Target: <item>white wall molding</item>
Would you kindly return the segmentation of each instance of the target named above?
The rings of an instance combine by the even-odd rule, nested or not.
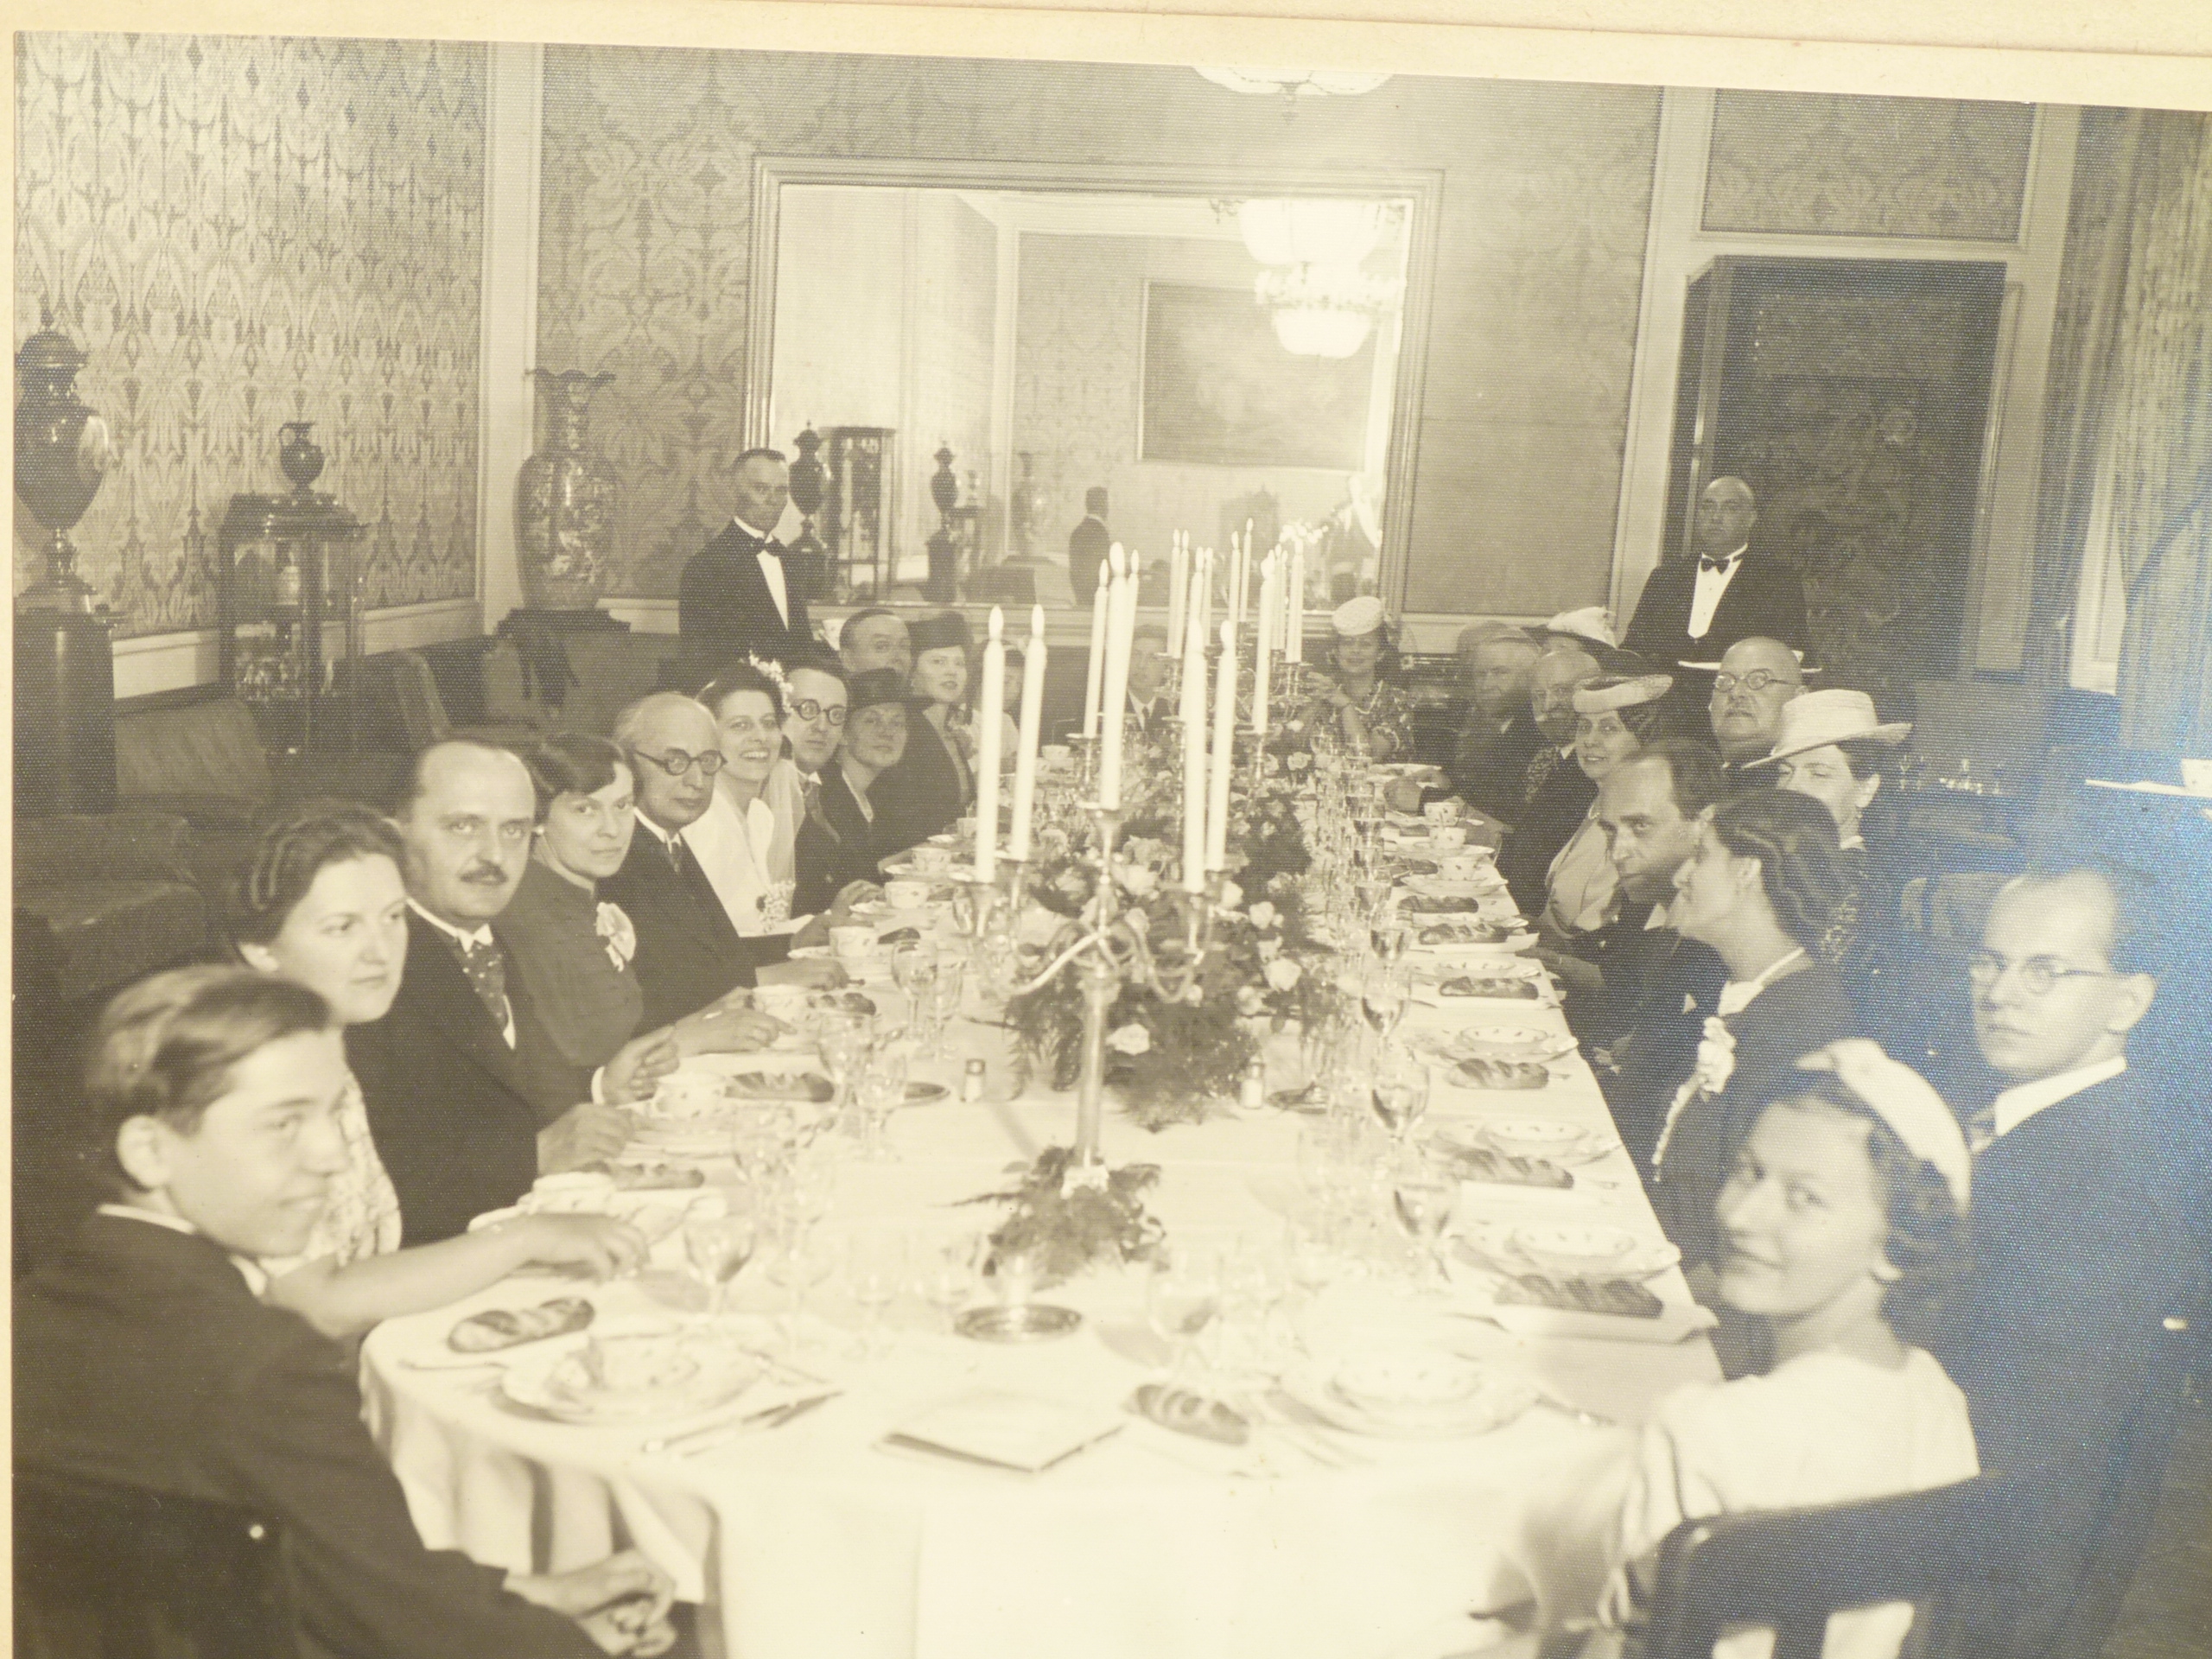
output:
[[[218,679],[219,640],[213,628],[136,637],[114,642],[115,696],[124,699],[213,683]],[[481,611],[475,598],[435,601],[369,612],[363,618],[363,649],[367,655],[476,637],[480,631]],[[334,629],[331,647],[337,646]]]
[[[535,365],[543,99],[543,48],[535,43],[495,42],[490,45],[485,175],[483,289],[480,306],[478,547],[479,627],[486,633],[524,600],[516,556],[513,492],[518,471],[534,447],[534,385],[527,372]]]

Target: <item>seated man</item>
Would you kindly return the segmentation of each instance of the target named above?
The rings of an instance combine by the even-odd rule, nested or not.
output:
[[[545,1578],[502,1573],[421,1543],[400,1487],[363,1423],[354,1354],[292,1313],[257,1300],[256,1262],[298,1255],[348,1154],[338,1114],[348,1090],[345,1048],[321,998],[293,982],[240,969],[200,967],[161,975],[124,993],[105,1013],[95,1034],[84,1104],[85,1148],[115,1198],[86,1219],[70,1249],[25,1283],[16,1302],[15,1452],[21,1466],[231,1503],[263,1514],[283,1528],[294,1606],[311,1652],[369,1659],[589,1659],[601,1652],[652,1655],[669,1646],[670,1581],[635,1551]]]
[[[1511,822],[1522,807],[1522,790],[1529,762],[1543,741],[1530,709],[1530,677],[1540,652],[1535,640],[1519,630],[1507,629],[1478,634],[1472,627],[1461,635],[1460,662],[1470,704],[1446,771],[1458,794],[1469,805],[1491,817]]]
[[[345,1047],[360,1087],[376,1147],[400,1202],[404,1246],[429,1243],[461,1234],[476,1215],[512,1204],[541,1176],[616,1154],[627,1140],[630,1124],[619,1105],[647,1090],[677,1057],[652,1021],[594,1077],[569,1063],[550,1035],[527,985],[490,925],[512,899],[527,862],[537,807],[530,772],[512,753],[465,739],[430,745],[416,758],[397,818],[404,855],[408,943],[399,989],[382,1019],[346,1027]]]
[[[855,676],[849,683],[843,737],[834,761],[823,769],[819,791],[798,833],[796,853],[798,910],[824,907],[850,882],[882,880],[879,861],[887,849],[878,842],[869,790],[875,778],[899,760],[906,747],[909,716],[903,676],[887,669]]]
[[[1522,798],[1511,817],[1515,827],[1497,862],[1522,915],[1533,918],[1541,913],[1551,862],[1586,817],[1597,786],[1575,761],[1573,690],[1601,671],[1598,658],[1575,642],[1564,641],[1544,652],[1532,666],[1530,682],[1531,715],[1544,740],[1525,768]]]
[[[1803,690],[1803,674],[1796,652],[1777,639],[1758,637],[1738,641],[1722,656],[1707,706],[1713,737],[1725,763],[1732,770],[1770,755],[1778,731],[1782,708]]]
[[[912,650],[907,624],[894,612],[880,607],[857,611],[846,620],[838,635],[838,653],[849,674],[854,676],[881,669],[895,670],[903,681],[912,667]]]

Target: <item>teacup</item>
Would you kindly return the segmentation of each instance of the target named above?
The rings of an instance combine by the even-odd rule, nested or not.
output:
[[[1455,881],[1471,880],[1479,876],[1488,859],[1477,853],[1460,851],[1441,858],[1439,861],[1439,874],[1445,880]]]
[[[911,879],[893,879],[885,884],[884,892],[886,899],[893,910],[906,912],[919,910],[926,906],[931,889],[930,883]]]
[[[1429,803],[1421,808],[1422,814],[1431,824],[1439,826],[1453,824],[1459,822],[1462,804],[1454,798]]]
[[[939,874],[946,872],[950,867],[952,855],[950,849],[924,842],[917,845],[911,850],[915,868],[924,872]]]
[[[795,1023],[809,1007],[810,991],[806,986],[791,984],[771,984],[757,987],[753,993],[753,1003],[757,1011],[788,1024]],[[869,929],[836,931],[852,931],[868,933]]]
[[[1432,846],[1440,850],[1462,848],[1465,843],[1467,831],[1464,825],[1453,823],[1439,823],[1433,826],[1430,837]]]
[[[829,930],[832,948],[837,960],[849,966],[862,962],[872,953],[877,936],[874,927],[861,925],[839,925]]]

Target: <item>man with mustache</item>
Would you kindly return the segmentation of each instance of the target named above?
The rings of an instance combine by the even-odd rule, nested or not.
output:
[[[1777,639],[1756,637],[1738,641],[1722,656],[1707,707],[1713,735],[1723,759],[1732,771],[1768,755],[1772,750],[1783,706],[1803,690],[1803,673],[1796,652]]]
[[[1514,828],[1497,862],[1522,915],[1535,917],[1542,912],[1551,861],[1585,819],[1598,787],[1573,760],[1574,690],[1600,672],[1599,660],[1570,638],[1555,638],[1529,670],[1530,712],[1543,739],[1525,770],[1522,797],[1513,817]]]
[[[346,1057],[361,1087],[377,1147],[401,1203],[404,1244],[411,1247],[459,1235],[476,1215],[513,1204],[539,1177],[618,1154],[628,1139],[630,1122],[620,1104],[649,1090],[678,1057],[660,1032],[629,1043],[594,1077],[569,1064],[553,1041],[524,982],[489,925],[512,898],[528,859],[536,808],[529,770],[512,752],[460,739],[428,747],[415,760],[396,818],[404,844],[409,939],[400,990],[383,1019],[346,1029]]]

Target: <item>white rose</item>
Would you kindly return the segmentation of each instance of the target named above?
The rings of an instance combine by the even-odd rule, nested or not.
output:
[[[1225,881],[1222,889],[1221,907],[1230,910],[1238,909],[1243,902],[1243,893],[1242,888],[1234,881]]]
[[[1159,879],[1156,872],[1141,865],[1132,864],[1120,864],[1116,867],[1116,877],[1122,886],[1137,898],[1148,897],[1157,888]]]
[[[1244,1017],[1255,1016],[1263,1012],[1265,1005],[1262,995],[1256,987],[1248,986],[1240,987],[1236,995],[1238,1013]]]
[[[1113,1031],[1106,1039],[1108,1047],[1118,1052],[1134,1056],[1148,1052],[1153,1043],[1148,1029],[1141,1024],[1133,1023]]]
[[[1269,985],[1279,992],[1287,992],[1298,986],[1303,972],[1299,963],[1288,957],[1278,957],[1266,964],[1265,976]]]
[[[1278,912],[1275,906],[1269,901],[1262,900],[1253,906],[1249,912],[1249,920],[1256,927],[1262,929],[1273,928],[1278,921]]]
[[[1725,1090],[1732,1076],[1735,1062],[1736,1039],[1727,1027],[1718,1018],[1708,1018],[1705,1022],[1703,1033],[1698,1046],[1694,1071],[1700,1087],[1708,1094],[1717,1095]]]

